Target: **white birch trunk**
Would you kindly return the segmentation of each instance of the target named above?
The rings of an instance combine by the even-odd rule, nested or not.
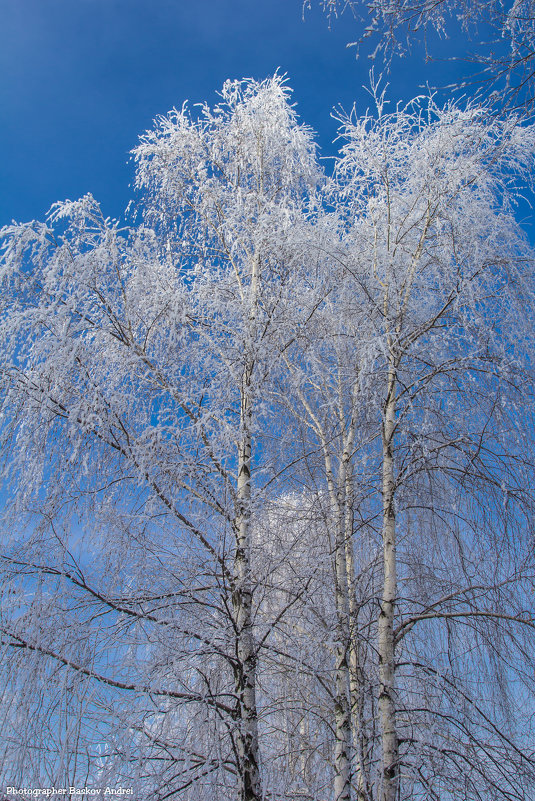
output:
[[[350,713],[352,740],[352,750],[354,767],[353,772],[357,790],[357,801],[367,801],[369,797],[369,773],[367,761],[367,754],[368,750],[365,735],[363,722],[364,714],[364,675],[362,665],[361,645],[358,640],[358,607],[355,589],[355,574],[353,544],[353,487],[351,474],[348,469],[346,477],[345,540],[346,562],[348,579],[350,628],[349,676],[350,684]]]
[[[251,571],[251,493],[252,415],[251,383],[254,364],[250,351],[246,356],[241,385],[240,438],[238,449],[237,499],[238,509],[235,524],[236,544],[234,562],[234,583],[232,599],[236,634],[237,664],[235,672],[235,681],[238,700],[238,731],[237,742],[239,761],[239,801],[262,801],[262,787],[259,764],[258,720],[256,698],[257,657],[253,629],[253,591]],[[251,285],[251,307],[249,315],[249,343],[254,342],[260,264],[256,257],[252,264]]]
[[[347,543],[346,516],[347,501],[346,494],[347,459],[344,453],[340,464],[338,486],[338,496],[336,500],[335,580],[336,584],[336,606],[338,623],[336,661],[335,739],[335,768],[334,797],[335,801],[351,801],[351,778],[352,748],[350,686],[350,668],[349,664],[351,644],[350,631],[350,607],[348,577],[348,568],[346,554]]]
[[[354,766],[354,773],[357,792],[357,801],[369,801],[369,773],[367,761],[367,746],[363,723],[364,713],[364,690],[363,673],[361,665],[361,657],[359,644],[352,633],[350,651],[350,687],[352,743]],[[351,611],[352,622],[356,619]]]
[[[382,778],[381,801],[396,801],[397,796],[399,771],[398,762],[398,740],[396,722],[395,687],[394,615],[397,592],[396,539],[394,500],[395,488],[393,454],[393,441],[395,429],[396,381],[395,366],[392,359],[389,366],[387,395],[385,405],[382,438],[382,460],[383,552],[384,579],[378,627],[379,680],[380,681],[379,704],[382,744]]]
[[[350,668],[349,664],[351,644],[348,569],[346,551],[346,541],[352,537],[352,529],[348,535],[346,515],[347,499],[347,481],[354,437],[354,424],[353,420],[344,439],[344,445],[340,460],[338,474],[335,478],[330,447],[324,427],[303,393],[298,390],[300,399],[321,444],[331,513],[335,532],[334,554],[335,604],[337,622],[336,626],[335,687],[334,719],[335,729],[334,762],[334,801],[351,801],[352,759],[351,699],[350,688]],[[341,428],[344,428],[343,403],[340,403]],[[286,365],[291,369],[288,360]]]
[[[336,600],[338,623],[336,659],[336,666],[335,733],[335,749],[334,760],[335,764],[334,797],[335,801],[350,801],[351,795],[351,723],[349,693],[349,612],[347,594],[347,572],[344,546],[337,530],[337,538],[335,559],[336,581]]]
[[[250,504],[251,490],[250,477],[251,437],[247,433],[240,444],[238,471],[238,501],[241,507],[236,523],[236,547],[234,565],[234,581],[233,604],[237,642],[236,690],[238,698],[238,739],[240,794],[240,801],[260,801],[262,794],[259,766],[258,725],[256,697],[256,665],[257,661],[252,622],[252,606],[253,598],[250,557]]]

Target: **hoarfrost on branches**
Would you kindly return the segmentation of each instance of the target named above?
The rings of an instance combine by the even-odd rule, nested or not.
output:
[[[515,216],[517,199],[533,167],[534,129],[515,120],[498,120],[473,105],[439,107],[432,97],[392,109],[375,86],[376,113],[340,119],[343,144],[329,179],[319,167],[312,132],[298,122],[284,78],[228,82],[216,106],[175,110],[157,120],[135,148],[137,223],[126,226],[107,218],[91,196],[54,205],[46,223],[13,224],[3,231],[1,341],[5,537],[2,552],[2,712],[7,733],[0,750],[1,777],[13,785],[131,785],[136,798],[345,801],[525,799],[535,786],[535,767],[529,739],[533,716],[533,530],[532,366],[533,254]]]
[[[478,0],[397,0],[320,0],[320,5],[329,17],[337,17],[345,11],[354,18],[356,31],[361,24],[362,31],[355,45],[360,45],[367,37],[376,43],[372,58],[381,57],[388,67],[394,55],[404,56],[417,42],[425,44],[426,60],[432,60],[436,51],[429,33],[454,40],[456,30],[470,37],[464,54],[452,49],[454,59],[464,59],[476,69],[459,83],[463,89],[478,87],[488,91],[494,103],[502,107],[532,112],[535,99],[534,64],[535,24],[535,6],[532,0]],[[312,0],[304,0],[303,9],[311,8]]]

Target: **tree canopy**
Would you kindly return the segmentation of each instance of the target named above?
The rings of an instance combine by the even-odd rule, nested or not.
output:
[[[438,105],[431,96],[389,109],[385,94],[374,86],[375,111],[341,118],[341,149],[329,176],[321,167],[311,131],[298,121],[285,80],[277,74],[269,80],[226,81],[217,106],[175,110],[157,120],[134,150],[137,191],[127,224],[106,218],[93,196],[55,204],[45,222],[15,223],[2,230],[0,354],[4,534],[1,557],[1,712],[6,734],[0,746],[0,772],[6,785],[25,787],[129,787],[135,799],[337,801],[526,800],[535,788],[534,732],[533,363],[533,252],[518,219],[518,204],[533,169],[535,138],[532,126],[494,117],[478,105]]]

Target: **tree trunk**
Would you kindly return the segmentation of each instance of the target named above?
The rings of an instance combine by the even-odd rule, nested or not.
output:
[[[385,404],[382,437],[382,490],[383,524],[382,530],[384,579],[378,627],[379,680],[380,681],[379,702],[382,742],[382,782],[381,801],[396,801],[397,796],[399,771],[398,760],[398,741],[396,721],[395,690],[394,615],[397,592],[396,557],[396,535],[394,501],[395,488],[393,454],[393,442],[395,430],[396,384],[395,366],[392,361],[389,366],[387,395]]]
[[[358,607],[356,595],[353,541],[353,486],[351,473],[348,469],[346,478],[345,540],[347,574],[348,578],[350,627],[349,675],[350,679],[350,715],[352,739],[352,750],[354,766],[353,770],[357,791],[357,801],[366,801],[370,798],[369,791],[369,773],[367,761],[367,755],[368,751],[363,722],[364,714],[364,673],[362,665],[362,649],[358,637]]]
[[[236,638],[237,664],[235,672],[235,680],[238,703],[238,735],[237,739],[239,762],[238,768],[240,801],[262,801],[262,787],[259,764],[258,719],[256,697],[257,656],[253,630],[253,590],[251,572],[251,503],[252,407],[251,390],[254,362],[250,349],[246,356],[241,382],[240,437],[238,448],[237,500],[238,508],[235,523],[236,545],[234,563],[234,584],[232,597]],[[254,340],[260,265],[259,258],[254,258],[251,274],[251,305],[249,313],[249,349]]]
[[[247,433],[240,444],[239,453],[237,492],[240,508],[236,521],[236,546],[234,564],[234,577],[233,606],[236,635],[237,664],[235,674],[236,689],[238,700],[238,741],[240,793],[240,801],[260,801],[262,794],[259,766],[258,725],[256,697],[256,652],[253,632],[252,615],[253,594],[251,576],[250,553],[250,509],[251,487],[250,472],[251,450],[251,436]]]
[[[351,795],[351,723],[349,693],[349,611],[347,604],[347,595],[345,591],[346,577],[346,567],[343,543],[337,543],[335,559],[338,629],[336,659],[336,672],[335,727],[335,749],[334,760],[335,764],[334,797],[335,801],[350,801]]]
[[[338,625],[336,660],[335,740],[335,766],[334,801],[351,801],[351,780],[352,746],[349,661],[351,645],[350,636],[350,609],[348,580],[346,514],[347,510],[346,485],[347,462],[345,452],[341,461],[338,480],[338,495],[336,505],[335,580],[336,584],[336,606]]]

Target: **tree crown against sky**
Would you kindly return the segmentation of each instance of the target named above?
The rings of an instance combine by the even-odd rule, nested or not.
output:
[[[55,205],[47,223],[14,224],[3,230],[1,327],[2,453],[11,484],[4,495],[7,531],[1,567],[6,600],[2,614],[4,712],[10,733],[1,747],[3,779],[21,782],[121,782],[134,787],[138,798],[231,799],[258,801],[263,797],[379,801],[395,799],[525,799],[535,786],[534,766],[523,715],[533,708],[533,454],[528,423],[532,416],[533,255],[515,215],[515,199],[532,172],[535,149],[532,127],[491,117],[480,109],[421,99],[389,109],[376,87],[377,113],[343,118],[343,144],[330,180],[321,175],[311,131],[299,123],[282,78],[265,81],[226,82],[217,107],[176,111],[158,119],[136,148],[139,220],[127,226],[106,218],[92,196]]]
[[[278,69],[288,73],[298,101],[298,112],[317,132],[322,155],[333,155],[337,124],[329,117],[332,106],[350,109],[354,101],[362,111],[371,102],[362,87],[368,83],[369,62],[364,51],[357,61],[354,50],[344,45],[359,34],[348,35],[348,13],[330,27],[318,3],[303,16],[301,1],[272,0],[252,6],[247,0],[200,0],[195,4],[139,0],[49,0],[45,6],[41,0],[0,0],[6,40],[0,54],[0,92],[4,121],[0,131],[0,178],[4,190],[0,198],[0,225],[15,219],[43,218],[50,205],[59,198],[77,198],[90,191],[99,200],[106,215],[120,217],[130,198],[128,153],[138,132],[147,128],[156,115],[189,97],[192,102],[216,102],[213,91],[229,77],[251,76],[260,81]],[[422,85],[441,86],[460,80],[463,67],[453,61],[427,65],[424,76],[420,55],[403,61],[389,76],[391,98],[408,100],[422,90]]]

